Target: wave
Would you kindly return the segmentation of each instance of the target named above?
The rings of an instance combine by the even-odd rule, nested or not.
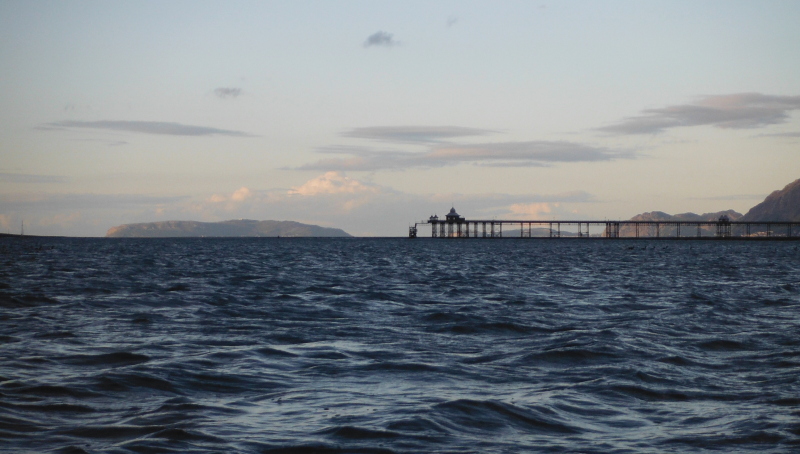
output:
[[[42,239],[54,247],[30,260],[4,260],[0,270],[0,448],[9,452],[326,453],[675,452],[717,451],[788,452],[800,444],[795,386],[800,372],[800,283],[800,252],[782,243],[674,242],[667,247],[644,240],[633,250],[614,242],[413,241],[389,239],[312,240],[198,239],[107,240],[103,239]]]
[[[545,433],[572,434],[578,434],[584,431],[561,420],[553,410],[541,408],[531,409],[519,407],[511,404],[493,401],[479,401],[467,399],[458,399],[458,400],[442,403],[435,406],[437,415],[441,418],[440,423],[444,426],[456,430],[469,432],[475,430],[495,432],[507,427],[520,427],[526,430],[532,430]]]
[[[76,355],[61,357],[60,361],[66,364],[77,366],[98,366],[115,367],[138,364],[144,363],[150,360],[150,356],[124,351],[100,354]]]

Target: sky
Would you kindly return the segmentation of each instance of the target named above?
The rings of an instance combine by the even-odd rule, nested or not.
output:
[[[356,236],[406,236],[409,225],[453,208],[468,219],[583,220],[628,219],[642,212],[701,213],[733,209],[743,213],[800,175],[800,1],[303,1],[0,1],[0,232],[42,235],[103,236],[109,228],[120,224],[172,220],[218,221],[232,219],[289,220],[343,229]]]

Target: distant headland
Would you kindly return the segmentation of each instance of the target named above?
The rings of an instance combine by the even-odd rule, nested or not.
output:
[[[113,227],[108,230],[106,237],[117,238],[154,238],[177,237],[350,237],[352,236],[339,228],[329,228],[290,221],[276,221],[268,220],[262,221],[241,219],[216,222],[181,221],[170,221],[128,224]]]

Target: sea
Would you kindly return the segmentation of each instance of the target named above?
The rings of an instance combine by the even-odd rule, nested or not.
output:
[[[254,238],[128,239],[0,237],[0,452],[26,453],[775,453],[800,452],[800,253],[797,242],[552,239]]]

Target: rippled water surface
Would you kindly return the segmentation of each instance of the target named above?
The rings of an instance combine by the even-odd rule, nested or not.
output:
[[[0,450],[10,452],[117,453],[169,452],[324,453],[708,452],[800,452],[800,254],[797,243],[560,240],[302,239],[5,239],[0,239]]]

